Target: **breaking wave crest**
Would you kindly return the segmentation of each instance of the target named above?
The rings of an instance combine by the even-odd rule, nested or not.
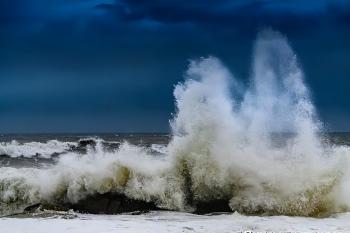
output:
[[[32,142],[20,143],[15,140],[9,142],[0,142],[0,156],[8,156],[13,158],[20,157],[30,158],[34,157],[49,158],[55,154],[61,154],[71,149],[72,147],[76,147],[78,143],[72,142],[63,142],[56,140],[50,140],[46,142]]]
[[[40,202],[56,203],[63,202],[74,203],[96,193],[118,192],[125,195],[129,198],[154,202],[157,206],[171,210],[192,211],[196,208],[196,203],[223,200],[227,202],[232,210],[247,214],[319,216],[350,210],[350,173],[350,147],[328,144],[321,141],[322,125],[318,119],[296,57],[285,38],[278,33],[268,30],[260,33],[254,47],[254,59],[252,67],[251,85],[244,91],[225,66],[215,57],[204,58],[190,63],[185,82],[177,85],[174,92],[177,109],[176,115],[171,122],[173,135],[168,147],[159,149],[162,155],[158,156],[146,148],[123,143],[115,151],[106,151],[101,147],[89,149],[83,154],[69,152],[61,156],[56,164],[45,168],[22,168],[4,167],[0,168],[0,209],[6,213],[22,208],[29,204]],[[283,135],[284,141],[276,144],[275,135]]]

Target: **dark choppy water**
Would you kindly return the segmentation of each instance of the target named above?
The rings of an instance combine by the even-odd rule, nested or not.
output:
[[[99,146],[106,151],[111,151],[119,149],[120,144],[125,142],[147,148],[155,154],[162,153],[170,138],[169,134],[161,133],[134,133],[110,134],[104,133],[106,134],[4,134],[0,135],[0,166],[27,167],[39,167],[46,164],[53,164],[59,156],[70,152],[74,152],[80,154],[84,154],[89,149],[95,149]]]
[[[95,148],[98,144],[106,151],[118,150],[120,144],[124,142],[150,149],[154,154],[165,153],[165,149],[170,140],[171,135],[164,133],[115,133],[117,134],[107,133],[102,134],[4,134],[0,135],[0,166],[29,167],[39,167],[45,164],[49,164],[54,163],[56,158],[63,154],[71,152],[80,153],[86,153],[88,148]],[[323,142],[329,145],[343,145],[350,146],[350,133],[346,132],[342,133],[330,133],[321,135]],[[274,134],[272,138],[274,146],[283,145],[286,140],[294,136],[289,134]]]
[[[166,144],[169,142],[171,135],[166,133],[98,133],[96,134],[0,134],[0,142],[10,142],[14,140],[20,143],[37,142],[44,143],[51,140],[57,140],[63,142],[77,142],[82,139],[101,139],[107,142],[121,142],[126,141],[132,144],[139,145]],[[333,132],[323,134],[322,137],[327,141],[339,145],[345,145],[350,146],[350,132]],[[287,137],[284,135],[280,135],[276,134],[275,139]]]
[[[118,142],[127,141],[133,144],[142,145],[146,145],[154,143],[164,144],[168,143],[169,139],[169,134],[163,133],[118,133],[114,134],[110,133],[100,133],[96,134],[0,134],[0,142],[11,142],[13,139],[20,143],[35,142],[46,142],[50,140],[56,140],[64,142],[76,142],[82,139],[93,138],[97,139],[98,138],[102,139],[107,142]]]

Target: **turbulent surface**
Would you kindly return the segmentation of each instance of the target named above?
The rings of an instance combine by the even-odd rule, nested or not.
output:
[[[184,82],[177,85],[174,92],[177,110],[171,122],[172,134],[170,138],[164,136],[145,137],[136,142],[130,135],[121,140],[111,140],[86,138],[82,140],[57,140],[51,139],[46,143],[39,140],[35,142],[4,141],[0,148],[3,164],[0,170],[0,207],[2,214],[14,213],[31,204],[40,203],[56,204],[65,203],[76,203],[92,195],[107,193],[119,193],[131,199],[151,202],[164,209],[192,212],[200,205],[217,201],[227,203],[231,210],[246,214],[308,216],[328,216],[335,213],[348,211],[350,207],[350,160],[350,149],[341,136],[329,137],[322,132],[322,124],[318,119],[296,57],[285,38],[274,31],[264,31],[259,35],[254,48],[254,58],[250,85],[245,88],[217,58],[211,57],[191,62]],[[40,166],[31,166],[29,160],[39,161]],[[15,166],[16,162],[10,159],[22,160],[22,164]]]
[[[55,154],[60,154],[65,152],[76,145],[76,143],[62,142],[55,140],[51,140],[44,143],[40,142],[35,142],[19,143],[15,140],[9,142],[1,142],[0,147],[0,155],[7,156],[15,158],[18,157],[26,157],[26,158],[35,156],[45,158],[49,158]]]

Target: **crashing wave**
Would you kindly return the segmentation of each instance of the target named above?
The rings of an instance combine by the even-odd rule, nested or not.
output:
[[[50,140],[46,142],[26,142],[22,143],[15,140],[8,142],[0,142],[0,156],[4,156],[12,158],[22,158],[49,159],[69,152],[86,153],[87,150],[108,150],[112,151],[118,148],[121,142],[115,141],[106,141],[100,138],[96,137],[89,137],[87,138],[81,138],[77,141],[73,141],[69,142],[54,140]]]
[[[40,202],[53,203],[76,203],[92,195],[107,193],[120,193],[131,199],[155,203],[160,208],[192,212],[205,203],[209,205],[218,201],[226,203],[232,210],[247,214],[319,216],[350,210],[350,182],[349,165],[350,147],[324,144],[319,135],[322,131],[322,125],[318,119],[296,57],[285,38],[278,33],[271,31],[263,31],[255,43],[251,85],[243,92],[231,73],[217,58],[211,57],[191,62],[186,75],[186,81],[177,85],[174,92],[177,108],[177,112],[171,123],[173,135],[169,145],[160,151],[165,156],[154,156],[149,149],[122,143],[115,151],[106,151],[102,149],[88,149],[85,155],[69,152],[61,156],[55,165],[45,168],[18,168],[4,167],[0,168],[0,209],[4,213],[19,209],[29,204]],[[286,137],[285,142],[277,146],[274,141],[275,133],[287,133],[291,136]]]
[[[20,143],[14,140],[10,142],[0,142],[0,155],[5,155],[13,158],[20,157],[24,157],[29,158],[34,157],[49,158],[55,154],[61,154],[71,149],[73,147],[78,145],[74,142],[63,142],[56,140],[50,140],[46,142],[32,142]]]

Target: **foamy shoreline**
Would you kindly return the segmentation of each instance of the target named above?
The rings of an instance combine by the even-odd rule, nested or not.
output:
[[[97,233],[122,232],[126,233],[137,232],[141,232],[145,233],[152,232],[208,232],[212,233],[235,232],[252,232],[252,233],[265,232],[350,232],[350,213],[344,213],[327,218],[312,218],[298,217],[276,216],[268,217],[246,216],[235,213],[226,215],[208,216],[193,215],[186,213],[157,211],[141,215],[96,215],[78,214],[78,217],[73,219],[53,218],[28,218],[24,219],[12,218],[4,218],[0,219],[0,225],[1,233],[44,233],[48,232],[55,233],[78,233],[82,232],[87,233]]]

